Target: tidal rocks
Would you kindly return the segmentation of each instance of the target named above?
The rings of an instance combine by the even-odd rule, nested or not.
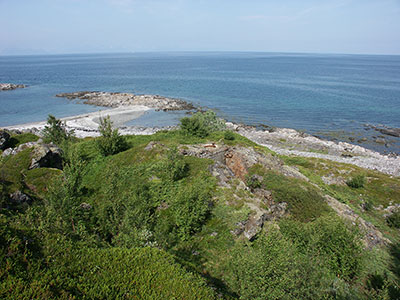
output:
[[[62,164],[61,149],[54,145],[39,144],[34,147],[32,154],[31,159],[31,163],[28,169],[32,169],[44,167],[62,169]]]
[[[170,98],[157,95],[137,95],[129,93],[116,93],[92,91],[80,91],[82,92],[66,93],[57,94],[56,97],[63,97],[71,100],[76,99],[84,100],[85,104],[108,107],[115,107],[141,105],[156,109],[165,111],[186,110],[194,110],[195,108],[193,105],[180,99]]]
[[[10,138],[10,134],[6,131],[2,130],[0,130],[0,149],[6,149],[7,145],[7,141],[8,142]]]
[[[0,83],[0,91],[12,90],[20,88],[25,88],[26,86],[22,84],[18,84],[4,83]]]

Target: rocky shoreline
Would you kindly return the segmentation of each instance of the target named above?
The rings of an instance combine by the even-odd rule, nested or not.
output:
[[[190,103],[180,99],[170,98],[157,95],[137,95],[130,93],[113,93],[109,92],[87,91],[82,91],[78,92],[57,94],[56,97],[62,97],[71,100],[79,99],[85,101],[82,103],[91,105],[116,108],[124,106],[143,105],[158,110],[168,111],[185,110],[194,110],[197,108]]]
[[[21,88],[26,88],[26,85],[20,84],[4,83],[0,83],[0,91],[4,91],[13,90]]]
[[[320,158],[342,163],[352,164],[360,167],[379,171],[383,173],[398,177],[400,176],[400,157],[395,154],[384,155],[357,145],[349,143],[325,140],[293,129],[283,128],[267,128],[261,131],[255,127],[226,122],[227,128],[233,130],[256,143],[267,147],[280,155],[292,155],[296,156]],[[56,97],[64,97],[72,100],[77,99],[84,100],[84,103],[99,106],[112,107],[102,111],[72,117],[62,118],[68,130],[74,130],[76,136],[81,138],[99,136],[98,126],[100,118],[108,115],[123,135],[150,135],[162,130],[169,130],[177,128],[177,126],[157,127],[131,126],[123,126],[124,122],[139,117],[148,110],[161,110],[165,111],[176,110],[196,110],[195,106],[183,100],[153,95],[137,95],[125,93],[89,92],[60,93]],[[21,132],[31,132],[39,135],[46,122],[34,123],[5,127],[6,130]]]
[[[355,165],[364,168],[379,171],[393,176],[400,177],[400,157],[393,153],[384,155],[357,145],[343,142],[335,142],[321,139],[311,135],[291,129],[285,128],[275,128],[267,130],[258,130],[254,127],[227,123],[228,128],[233,130],[260,145],[265,146],[277,153],[283,155],[291,155],[305,157],[311,157],[325,159],[341,163],[345,163]]]

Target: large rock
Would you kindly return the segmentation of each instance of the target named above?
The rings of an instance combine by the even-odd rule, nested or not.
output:
[[[13,90],[19,88],[25,88],[26,86],[22,84],[18,84],[4,83],[0,83],[0,91]]]
[[[50,144],[37,144],[34,148],[31,155],[31,163],[28,169],[32,169],[44,167],[62,169],[62,153],[61,149],[54,145]]]
[[[0,149],[2,149],[2,150],[6,148],[7,142],[8,142],[10,138],[10,134],[7,132],[3,130],[0,130]]]

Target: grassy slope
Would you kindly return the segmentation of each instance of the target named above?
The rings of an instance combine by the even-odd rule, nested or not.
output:
[[[90,266],[103,268],[97,257],[110,257],[111,261],[120,256],[124,264],[129,264],[128,256],[135,260],[136,255],[147,258],[139,263],[149,265],[152,275],[143,275],[140,270],[138,275],[127,274],[125,279],[131,282],[137,280],[143,285],[137,294],[154,291],[153,283],[146,281],[147,276],[157,276],[157,269],[163,269],[168,278],[161,277],[156,279],[164,281],[170,277],[173,282],[177,282],[177,287],[167,284],[159,286],[170,297],[174,292],[177,299],[190,299],[190,295],[205,299],[213,294],[203,286],[202,279],[188,274],[179,266],[171,262],[172,257],[188,271],[200,275],[227,298],[239,297],[224,280],[227,265],[231,257],[231,251],[237,242],[230,231],[235,229],[237,222],[246,220],[251,211],[243,202],[252,195],[233,184],[231,188],[216,188],[214,192],[214,206],[200,231],[193,235],[190,239],[177,242],[167,249],[173,256],[148,250],[124,250],[116,248],[112,250],[91,250],[90,254],[74,254],[65,260],[76,264],[75,255],[83,256]],[[398,255],[397,245],[399,238],[398,231],[388,226],[384,220],[382,211],[372,209],[364,212],[360,208],[361,202],[371,202],[373,206],[383,205],[384,208],[390,203],[400,203],[400,180],[383,174],[358,168],[354,166],[316,159],[291,157],[282,157],[285,163],[296,167],[324,192],[351,206],[356,212],[379,228],[395,245],[389,250],[378,250],[371,255],[374,259],[364,272],[364,277],[359,280],[358,285],[363,285],[372,272],[381,272],[393,268],[392,276],[396,275],[392,260]],[[191,144],[223,140],[223,133],[214,133],[206,139],[185,136],[175,132],[161,132],[151,136],[129,136],[128,141],[131,148],[126,151],[104,159],[100,158],[96,151],[93,139],[80,140],[75,146],[87,163],[87,170],[83,179],[83,185],[86,192],[81,201],[94,205],[105,200],[103,192],[110,170],[122,168],[126,166],[140,166],[146,169],[164,158],[166,150],[182,144]],[[288,201],[291,219],[307,223],[329,213],[329,209],[323,200],[321,192],[309,183],[298,179],[291,179],[256,166],[250,172],[264,177],[263,185],[271,191],[276,201]],[[45,198],[50,179],[61,171],[46,168],[28,171],[30,149],[3,160],[0,171],[7,194],[19,189],[39,199]],[[104,266],[105,273],[91,273],[82,266],[76,265],[80,272],[78,277],[59,279],[74,282],[78,280],[80,285],[69,288],[100,297],[110,292],[102,287],[89,285],[91,280],[97,280],[101,275],[105,281],[110,273],[120,272],[111,265]],[[345,185],[326,185],[320,177],[330,174],[347,178],[360,173],[365,174],[368,180],[364,188],[353,189]],[[183,180],[182,185],[189,185],[197,181],[201,174],[206,172],[211,161],[185,156],[184,161],[189,165],[189,175]],[[254,147],[260,152],[272,153],[267,149],[259,146],[237,134],[235,141],[223,141],[227,144]],[[146,152],[143,148],[151,141],[161,142],[162,146]],[[21,226],[17,215],[8,219],[13,226]],[[183,288],[179,289],[180,285],[188,291],[187,296],[183,296]],[[123,185],[119,193],[130,187]],[[143,178],[149,179],[152,175],[148,173]],[[41,202],[35,202],[33,209]],[[166,265],[162,265],[164,258]]]

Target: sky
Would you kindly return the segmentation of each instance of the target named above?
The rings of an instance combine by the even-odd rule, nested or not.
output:
[[[125,52],[170,51],[240,51],[375,54],[400,54],[400,0],[218,0],[0,0],[0,55],[51,54]]]

